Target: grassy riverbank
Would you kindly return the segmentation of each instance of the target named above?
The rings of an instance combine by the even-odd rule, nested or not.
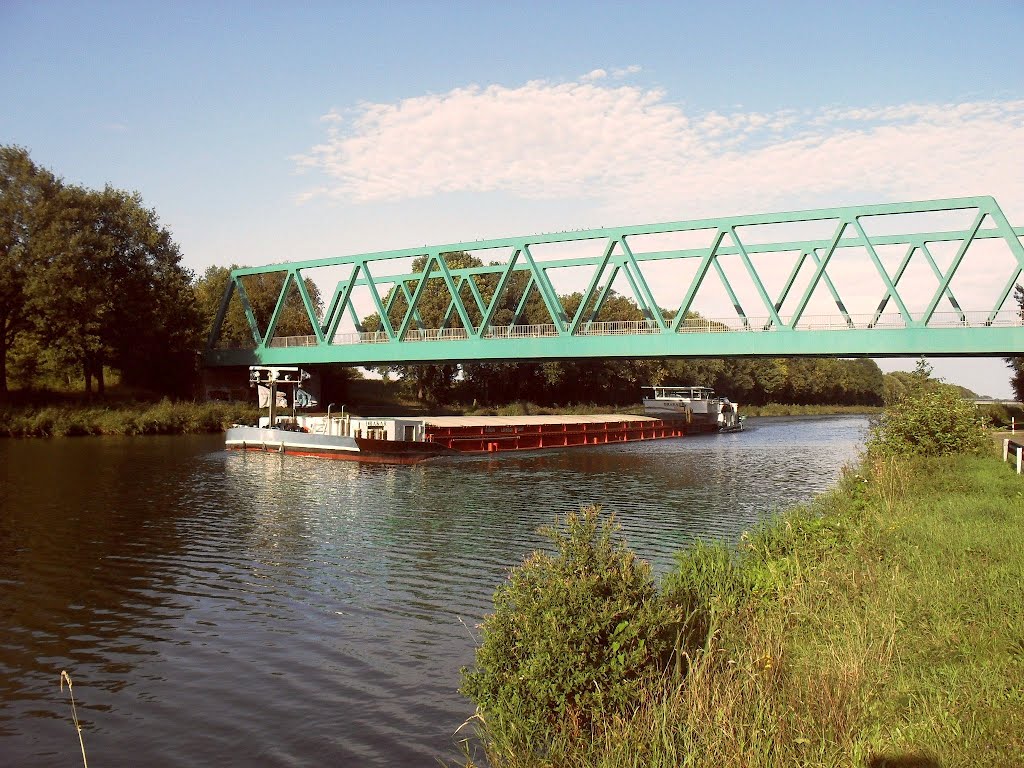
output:
[[[219,432],[236,421],[254,421],[258,415],[256,407],[233,403],[216,403],[175,402],[165,400],[155,403],[118,402],[99,404],[68,402],[52,405],[13,405],[0,408],[0,437],[55,437],[97,435],[141,435],[206,433]]]
[[[679,568],[659,589],[700,618],[705,640],[685,649],[685,674],[671,672],[640,688],[627,707],[587,724],[569,709],[547,724],[541,741],[528,736],[517,713],[491,700],[481,710],[480,729],[491,766],[913,766],[1022,765],[1024,757],[1024,481],[992,456],[876,458],[844,477],[838,488],[807,505],[778,515],[735,548],[698,547],[681,556]]]

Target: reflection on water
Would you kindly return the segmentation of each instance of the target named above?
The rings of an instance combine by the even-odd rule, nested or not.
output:
[[[78,747],[67,699],[57,686],[61,668],[72,674],[89,757],[97,765],[330,764],[427,765],[453,752],[452,735],[471,706],[457,694],[459,668],[472,661],[472,629],[488,609],[494,588],[526,553],[543,544],[535,527],[582,504],[599,503],[616,513],[631,545],[663,574],[676,552],[696,536],[733,538],[775,508],[802,500],[831,485],[863,441],[866,418],[752,419],[747,433],[543,453],[439,461],[406,468],[221,451],[219,437],[0,441],[0,752],[11,765],[73,764]]]

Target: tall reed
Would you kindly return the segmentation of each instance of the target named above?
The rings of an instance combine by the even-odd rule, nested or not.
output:
[[[70,676],[66,670],[62,670],[60,678],[60,687],[62,692],[65,681],[67,684],[70,697],[74,724],[79,738],[84,768],[88,766],[81,725],[77,716],[77,711],[73,693],[73,685]]]

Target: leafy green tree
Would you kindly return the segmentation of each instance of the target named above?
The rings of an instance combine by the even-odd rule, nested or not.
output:
[[[895,371],[884,375],[884,389],[883,400],[886,405],[894,404],[907,395],[911,390],[916,382],[912,373],[904,371]]]
[[[105,390],[104,367],[118,368],[124,383],[166,393],[183,394],[194,379],[200,322],[191,294],[192,273],[180,266],[181,253],[167,229],[161,226],[155,211],[145,208],[140,196],[109,187],[99,192],[76,186],[62,186],[56,198],[56,209],[49,226],[38,238],[45,256],[28,282],[35,334],[59,366],[80,368],[88,393],[95,378],[100,394]]]
[[[120,271],[117,265],[105,261],[106,244],[102,231],[100,201],[85,188],[65,185],[59,191],[55,213],[50,227],[38,238],[45,253],[42,264],[29,279],[30,309],[35,322],[34,333],[59,368],[78,369],[84,378],[86,391],[91,392],[93,377],[97,379],[100,393],[104,391],[103,365],[113,361],[114,353],[112,331],[118,296],[110,283]]]
[[[60,182],[48,171],[37,166],[23,147],[0,145],[0,401],[6,400],[8,392],[8,356],[18,340],[32,330],[32,319],[27,307],[29,300],[26,284],[41,259],[38,234],[48,227],[53,208],[53,199],[60,187]]]
[[[961,453],[979,453],[990,443],[987,434],[980,422],[977,407],[971,402],[964,399],[957,388],[930,378],[930,367],[919,365],[912,387],[893,404],[887,406],[880,423],[873,429],[868,442],[868,453],[878,456],[901,456],[908,455],[937,456]]]
[[[8,357],[13,348],[19,369],[27,379],[45,370],[71,381],[73,370],[82,374],[88,392],[94,380],[103,392],[105,367],[119,370],[123,382],[175,395],[191,387],[195,372],[199,321],[191,291],[192,274],[180,265],[181,255],[168,230],[161,225],[155,212],[145,207],[140,196],[109,187],[99,191],[64,184],[49,171],[37,167],[23,148],[0,146],[0,396],[6,394]]]

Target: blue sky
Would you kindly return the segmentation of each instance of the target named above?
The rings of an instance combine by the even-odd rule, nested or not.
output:
[[[994,194],[1014,225],[1024,225],[1024,3],[958,3],[564,3],[418,2],[301,4],[221,3],[28,3],[0,0],[0,142],[27,146],[35,159],[70,181],[138,190],[176,236],[188,266],[200,272],[211,264],[253,264],[533,232],[835,205],[982,194]],[[935,361],[937,373],[988,395],[1009,394],[1006,372],[999,361]]]

